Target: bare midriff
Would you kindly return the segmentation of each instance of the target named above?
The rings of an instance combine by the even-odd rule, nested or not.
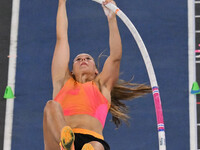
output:
[[[73,129],[74,128],[80,128],[90,130],[95,132],[101,135],[102,135],[103,128],[101,122],[100,124],[99,120],[89,115],[84,114],[80,114],[78,115],[64,116],[67,124],[68,125]]]

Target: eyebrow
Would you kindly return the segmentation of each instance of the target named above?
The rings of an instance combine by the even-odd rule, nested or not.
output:
[[[84,55],[84,56],[92,58],[94,61],[94,58],[92,56],[88,55]],[[81,57],[79,55],[75,57],[73,61],[74,62],[77,58]]]

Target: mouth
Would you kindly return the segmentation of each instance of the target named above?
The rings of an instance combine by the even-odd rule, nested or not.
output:
[[[82,61],[81,66],[85,65],[88,66],[88,64],[84,62],[83,63]]]

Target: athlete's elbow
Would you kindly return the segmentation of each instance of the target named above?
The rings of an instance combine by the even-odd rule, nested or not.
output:
[[[121,61],[122,55],[122,50],[118,50],[120,51],[115,51],[112,53],[111,54],[112,59],[115,61]]]
[[[120,63],[122,56],[123,55],[118,54],[120,55],[114,55],[112,58],[113,62],[119,62]]]
[[[58,41],[64,41],[68,40],[68,36],[66,35],[61,35],[57,34],[56,39]]]

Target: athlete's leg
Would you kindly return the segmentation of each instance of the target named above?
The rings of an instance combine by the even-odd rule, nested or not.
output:
[[[66,126],[66,122],[64,118],[63,112],[61,107],[60,104],[52,100],[49,101],[48,101],[44,109],[43,129],[44,134],[44,138],[45,150],[59,150],[60,148],[59,144],[61,139],[60,140],[62,128]]]
[[[87,143],[83,146],[82,150],[104,150],[104,148],[102,144],[100,142],[96,141],[92,141],[88,143]]]

